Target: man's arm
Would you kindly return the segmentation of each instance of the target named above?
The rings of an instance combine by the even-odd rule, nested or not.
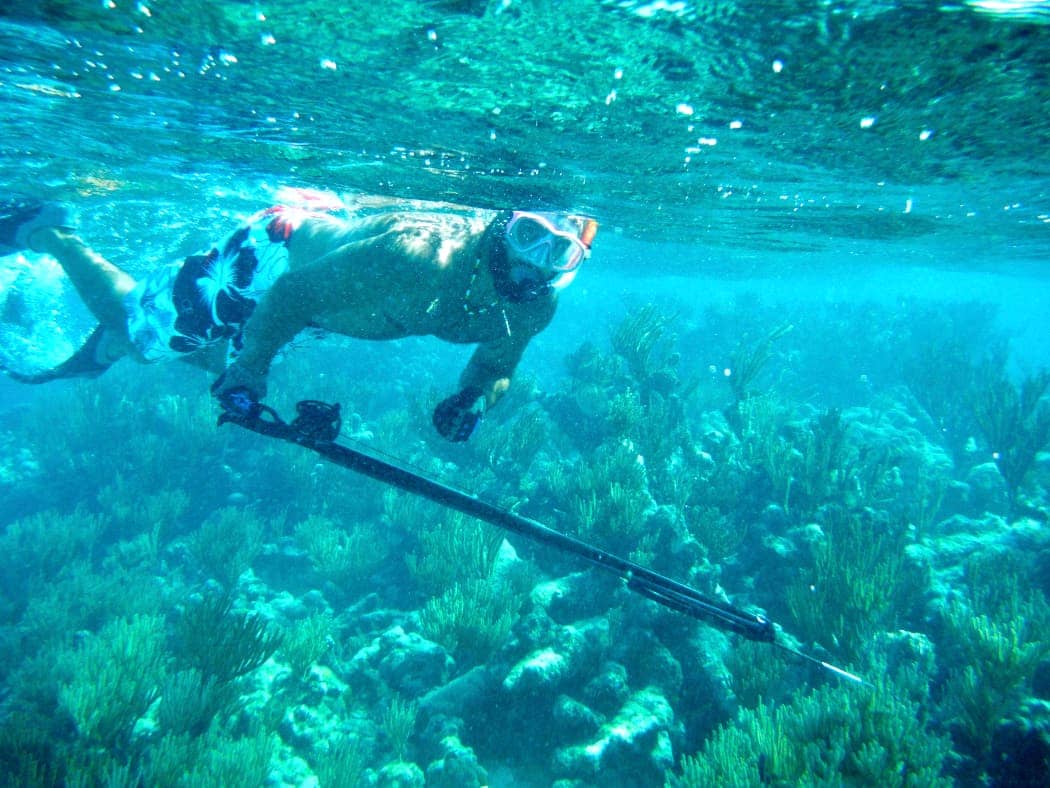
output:
[[[257,305],[244,327],[243,346],[236,360],[236,364],[246,370],[261,376],[266,376],[273,359],[279,350],[310,324],[315,317],[331,304],[332,294],[326,283],[326,277],[336,276],[341,267],[332,263],[329,255],[317,264],[285,273],[276,280]]]
[[[485,411],[496,403],[509,388],[512,376],[530,340],[548,325],[554,314],[555,301],[536,303],[523,319],[508,325],[508,336],[478,345],[460,379],[460,391],[438,404],[433,415],[434,426],[446,438],[453,441],[463,441],[468,439]]]
[[[461,390],[472,389],[479,390],[485,399],[487,408],[492,407],[503,395],[509,387],[511,378],[523,355],[524,351],[535,332],[527,334],[519,333],[493,342],[481,343],[472,355],[460,378],[460,386]]]
[[[317,262],[282,273],[260,300],[245,325],[243,346],[233,362],[211,386],[212,393],[222,402],[233,401],[239,393],[247,391],[251,400],[256,401],[267,395],[266,381],[274,355],[320,315],[341,305],[349,305],[358,286],[351,273],[356,257],[368,253],[360,244],[348,244],[318,258]]]
[[[557,304],[556,298],[551,297],[531,302],[507,323],[507,334],[499,339],[479,344],[460,378],[461,389],[476,387],[481,389],[486,399],[486,407],[492,407],[509,388],[512,376],[520,361],[529,342],[549,325],[554,316]]]
[[[279,277],[264,295],[245,324],[242,349],[217,385],[217,393],[239,386],[247,387],[259,398],[265,395],[265,382],[272,360],[281,348],[322,315],[351,307],[360,296],[361,278],[354,275],[369,260],[386,253],[372,241],[346,244],[321,257],[313,263],[288,271]]]

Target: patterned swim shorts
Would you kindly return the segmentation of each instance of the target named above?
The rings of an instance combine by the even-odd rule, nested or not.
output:
[[[244,326],[261,297],[288,268],[289,253],[286,244],[291,230],[303,216],[298,209],[276,206],[253,216],[219,247],[153,271],[138,283],[125,299],[130,338],[145,361],[153,361],[177,357],[219,342],[230,340],[229,354],[232,359],[242,347]]]

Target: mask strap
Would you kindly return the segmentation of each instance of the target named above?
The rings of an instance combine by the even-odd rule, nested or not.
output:
[[[597,221],[593,219],[585,219],[583,227],[580,236],[580,241],[589,251],[591,247],[598,230],[599,226]]]

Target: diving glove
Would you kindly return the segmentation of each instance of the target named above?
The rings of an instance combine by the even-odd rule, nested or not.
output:
[[[484,414],[486,399],[481,387],[471,386],[440,402],[434,410],[432,421],[438,432],[449,441],[458,442],[466,441],[471,435]]]
[[[224,409],[239,415],[251,416],[258,413],[260,400],[266,395],[266,377],[246,369],[234,362],[219,377],[211,387],[211,391]]]

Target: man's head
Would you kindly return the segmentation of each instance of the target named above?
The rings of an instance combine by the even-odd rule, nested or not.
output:
[[[506,219],[503,242],[506,258],[506,278],[513,289],[522,293],[530,293],[532,297],[563,288],[572,281],[579,266],[590,255],[590,248],[598,228],[596,220],[577,215],[543,212],[512,211]]]

